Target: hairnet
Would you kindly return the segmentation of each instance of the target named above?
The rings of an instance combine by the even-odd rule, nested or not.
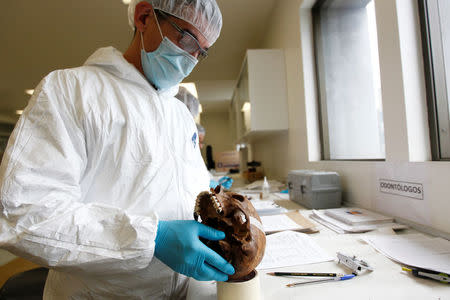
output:
[[[133,28],[135,27],[134,22],[135,6],[140,2],[146,1],[152,5],[154,9],[158,9],[185,21],[191,24],[202,33],[211,46],[217,39],[219,37],[222,25],[222,16],[219,8],[215,0],[131,0],[128,9],[128,18],[130,26]]]
[[[196,118],[199,113],[199,106],[200,104],[197,98],[193,95],[184,87],[180,86],[178,94],[175,97],[185,104],[192,115],[194,119],[195,118]]]
[[[196,124],[198,132],[199,135],[203,134],[204,136],[206,133],[206,132],[205,128],[201,125],[197,123]]]

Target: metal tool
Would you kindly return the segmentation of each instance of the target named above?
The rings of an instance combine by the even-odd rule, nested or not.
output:
[[[349,275],[344,275],[336,277],[322,279],[306,281],[292,283],[285,285],[288,287],[293,287],[305,284],[316,283],[322,283],[326,282],[335,281],[348,280],[356,276],[353,274],[347,274]]]
[[[357,275],[362,271],[366,270],[367,271],[373,271],[373,268],[365,261],[356,258],[356,256],[351,256],[343,254],[339,252],[337,252],[337,256],[340,263],[344,264],[344,265],[352,270],[352,274]]]

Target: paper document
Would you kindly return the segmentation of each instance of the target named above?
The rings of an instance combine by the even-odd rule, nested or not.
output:
[[[285,214],[281,214],[266,216],[261,216],[262,223],[266,234],[289,230],[294,231],[298,231],[306,233],[313,233],[318,231],[314,223],[313,223],[297,211],[292,211]]]
[[[280,214],[282,215],[261,216],[262,223],[264,228],[264,231],[267,233],[283,231],[290,230],[300,230],[305,228],[299,224],[295,222],[285,214]]]
[[[325,226],[338,233],[361,233],[370,231],[385,227],[390,228],[394,230],[399,230],[404,229],[409,227],[401,224],[393,223],[389,223],[371,224],[351,225],[347,224],[329,216],[324,212],[328,210],[314,210],[310,217],[312,219]]]
[[[254,207],[256,211],[260,216],[269,215],[281,214],[286,212],[288,211],[287,209],[280,206],[273,201],[269,201],[269,200],[265,201],[257,200],[251,200],[251,202]]]
[[[289,199],[289,194],[287,193],[273,193],[273,195],[282,200],[289,200],[290,198]]]
[[[338,233],[354,232],[353,233],[370,231],[376,229],[376,226],[372,225],[362,225],[352,226],[335,219],[328,216],[323,212],[325,210],[313,210],[312,218],[320,223]]]
[[[258,265],[257,269],[266,269],[293,266],[331,261],[335,259],[327,253],[315,243],[311,237],[306,234],[292,231],[284,231],[282,232],[273,234],[266,237],[266,245],[265,254],[262,262]]]
[[[367,225],[385,223],[389,223],[393,222],[393,218],[376,213],[365,209],[359,208],[352,208],[342,207],[340,208],[330,209],[326,209],[322,210],[325,214],[330,217],[345,223],[349,225]]]
[[[363,240],[385,255],[393,260],[406,265],[445,273],[450,274],[450,241],[441,238],[431,237],[421,234],[415,234],[411,235],[383,236],[368,236],[363,238]]]

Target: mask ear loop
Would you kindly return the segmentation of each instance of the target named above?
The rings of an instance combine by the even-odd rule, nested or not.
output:
[[[155,17],[156,22],[161,36],[163,40],[163,35],[160,27],[158,18],[157,18],[155,10],[153,8],[153,13]]]
[[[154,9],[153,8],[153,13],[155,17],[156,23],[162,39],[164,39],[159,23],[159,22]],[[142,32],[140,30],[141,45],[143,50],[146,51],[144,47],[144,44]]]
[[[141,31],[140,31],[141,45],[142,49],[145,51],[146,51],[144,47],[143,36]]]

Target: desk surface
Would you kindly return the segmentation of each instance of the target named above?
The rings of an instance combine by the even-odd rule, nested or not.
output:
[[[338,234],[315,222],[320,232],[310,235],[323,249],[333,256],[339,251],[349,255],[355,255],[359,258],[367,261],[375,270],[370,273],[363,273],[351,280],[316,284],[312,284],[289,288],[284,285],[296,281],[296,279],[275,277],[265,274],[266,272],[281,271],[328,272],[345,273],[349,270],[336,262],[338,261],[258,271],[260,275],[261,292],[264,300],[305,299],[323,300],[337,299],[354,300],[367,299],[374,300],[381,299],[385,300],[396,299],[417,299],[450,300],[450,284],[445,284],[434,281],[417,278],[401,270],[401,265],[391,260],[375,250],[369,245],[359,240],[363,236],[369,234],[375,234],[374,232],[363,234]],[[212,282],[201,282],[191,279],[187,299],[198,300],[209,300],[216,299],[216,284]],[[390,235],[395,234],[392,230],[385,230],[376,234]],[[408,229],[399,234],[409,234],[418,233],[414,229]],[[311,212],[302,210],[303,215],[307,215]]]

